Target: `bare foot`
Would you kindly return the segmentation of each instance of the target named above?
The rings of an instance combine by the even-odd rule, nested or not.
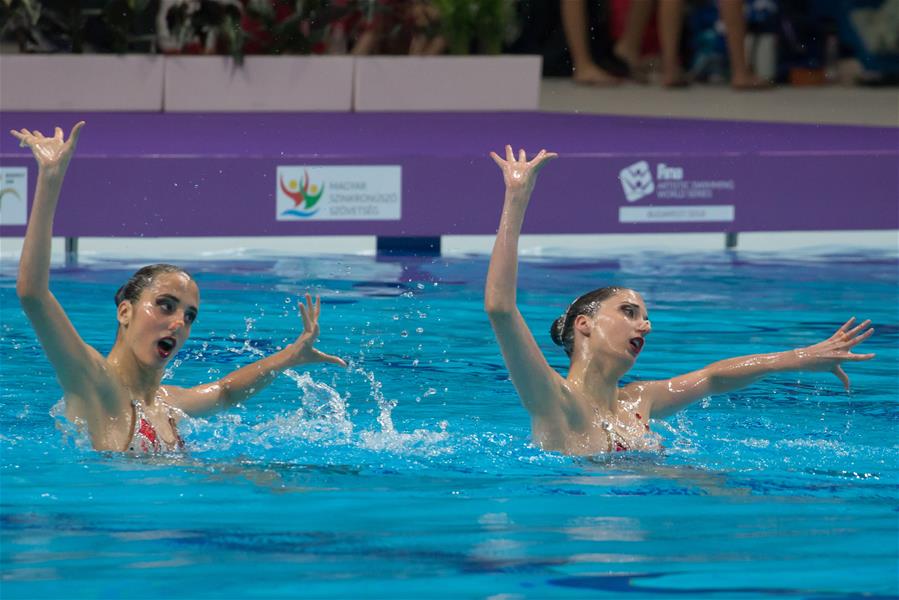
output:
[[[649,82],[649,67],[641,61],[641,57],[639,52],[632,52],[619,43],[614,46],[613,52],[616,57],[628,67],[628,78],[636,82],[644,84]]]
[[[621,60],[627,64],[629,68],[634,69],[639,65],[641,57],[639,51],[634,51],[629,48],[627,48],[619,42],[613,48],[613,53]]]
[[[739,74],[733,74],[731,80],[732,89],[744,91],[761,90],[769,89],[773,86],[771,82],[758,76],[750,72],[749,73]]]
[[[662,87],[669,88],[684,88],[690,86],[690,81],[679,66],[675,67],[667,68],[663,71],[661,82]]]
[[[622,81],[594,64],[585,66],[575,67],[572,74],[573,80],[577,83],[587,85],[617,85]]]

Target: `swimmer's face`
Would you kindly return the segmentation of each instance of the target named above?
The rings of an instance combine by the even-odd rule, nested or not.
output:
[[[192,325],[198,315],[199,303],[199,290],[195,282],[184,272],[157,274],[134,303],[124,301],[119,305],[118,316],[123,332],[125,342],[132,350],[140,362],[148,366],[159,367],[166,364],[181,348],[189,337]]]
[[[603,301],[592,316],[581,315],[576,318],[574,325],[584,337],[584,351],[595,353],[617,362],[620,361],[629,368],[643,349],[646,337],[652,329],[643,298],[635,291],[626,289],[620,291]]]

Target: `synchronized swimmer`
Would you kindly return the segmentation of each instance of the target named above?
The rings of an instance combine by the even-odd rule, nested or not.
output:
[[[626,450],[653,449],[655,439],[647,435],[650,417],[664,418],[704,397],[740,389],[769,374],[787,371],[831,371],[849,388],[849,380],[840,363],[869,360],[875,354],[855,354],[850,351],[873,334],[868,320],[856,325],[851,318],[828,339],[812,346],[789,351],[745,356],[719,361],[693,372],[661,381],[637,381],[619,388],[620,379],[633,367],[652,328],[643,298],[634,290],[618,287],[599,288],[579,296],[552,325],[550,333],[555,344],[562,346],[571,361],[566,379],[549,366],[516,305],[518,242],[525,213],[540,170],[558,155],[542,150],[528,162],[524,149],[519,152],[517,160],[511,146],[506,146],[505,161],[494,152],[490,155],[502,170],[506,188],[502,214],[489,266],[485,292],[485,307],[515,388],[530,415],[533,439],[542,449],[580,456]]]
[[[217,381],[189,388],[160,384],[166,366],[188,340],[192,326],[199,313],[199,287],[187,272],[173,265],[159,264],[140,268],[115,294],[118,329],[113,347],[106,358],[83,341],[49,288],[49,270],[53,221],[63,180],[84,122],[78,122],[66,141],[59,126],[52,138],[26,129],[10,132],[33,152],[39,167],[34,203],[28,223],[15,290],[64,391],[65,413],[68,421],[85,424],[94,449],[144,454],[182,450],[184,445],[176,427],[180,417],[222,410],[256,394],[272,382],[280,371],[302,364],[329,363],[347,366],[343,360],[315,349],[314,344],[319,334],[320,299],[308,295],[299,306],[304,328],[297,340],[278,352],[235,371]]]
[[[577,298],[551,328],[552,339],[572,358],[567,378],[563,378],[549,366],[516,306],[518,236],[539,170],[557,155],[542,151],[528,162],[522,149],[517,159],[508,145],[505,159],[490,153],[502,170],[506,186],[505,201],[486,282],[485,305],[513,383],[531,417],[533,440],[545,450],[583,456],[656,447],[648,433],[650,417],[665,417],[703,397],[741,388],[768,374],[780,371],[832,371],[849,388],[842,362],[870,360],[875,354],[855,354],[850,350],[873,334],[869,320],[856,325],[851,318],[829,339],[809,347],[783,352],[746,356],[716,362],[700,370],[667,380],[635,382],[619,388],[619,380],[632,368],[651,329],[645,303],[637,291],[616,287],[599,288]],[[320,300],[307,294],[299,306],[304,328],[297,340],[278,352],[235,371],[217,381],[189,388],[161,384],[166,366],[188,339],[200,306],[198,285],[188,273],[174,265],[158,264],[140,268],[115,294],[118,328],[113,348],[105,357],[82,340],[48,286],[53,221],[64,177],[84,122],[77,123],[67,140],[58,126],[52,138],[26,129],[10,132],[33,152],[38,164],[37,184],[19,267],[16,292],[63,389],[67,420],[85,425],[94,449],[140,453],[179,451],[184,445],[177,428],[180,417],[225,409],[261,391],[283,370],[303,364],[328,363],[346,366],[345,361],[314,348],[319,332]]]

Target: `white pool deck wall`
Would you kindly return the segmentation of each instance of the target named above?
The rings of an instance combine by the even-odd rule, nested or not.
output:
[[[91,259],[144,259],[149,262],[192,260],[221,260],[269,256],[360,255],[376,255],[376,238],[372,236],[306,236],[300,237],[116,238],[79,238],[78,249],[79,259],[89,263]],[[519,246],[520,256],[551,256],[596,257],[647,251],[675,253],[725,251],[725,235],[720,233],[682,234],[522,235]],[[746,252],[768,252],[783,256],[791,252],[833,252],[857,250],[872,250],[899,253],[899,230],[876,230],[869,231],[789,232],[748,232],[739,234],[736,250]],[[441,255],[446,256],[487,255],[492,251],[494,237],[483,235],[450,236],[441,237]],[[0,265],[6,273],[19,261],[23,242],[21,237],[0,238]],[[53,239],[51,260],[54,266],[65,265],[65,238],[58,237]]]

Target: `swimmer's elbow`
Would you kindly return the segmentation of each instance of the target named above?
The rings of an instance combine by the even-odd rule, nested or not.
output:
[[[484,296],[484,311],[490,316],[496,316],[500,317],[504,315],[510,315],[516,311],[515,300],[493,291],[488,288]]]
[[[20,278],[16,284],[16,293],[20,302],[24,307],[33,306],[41,303],[49,294],[49,290],[45,287],[37,285],[25,279]]]
[[[501,317],[510,315],[514,313],[516,309],[515,303],[500,299],[488,297],[485,298],[484,307],[485,312],[491,317]]]

